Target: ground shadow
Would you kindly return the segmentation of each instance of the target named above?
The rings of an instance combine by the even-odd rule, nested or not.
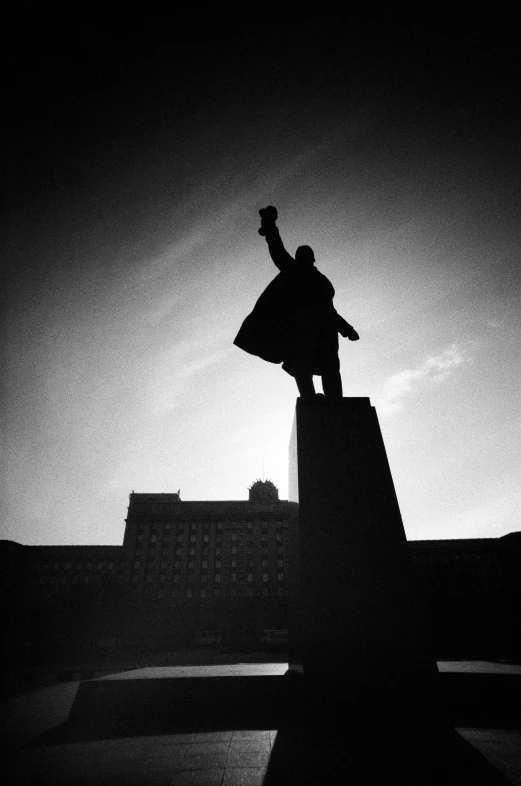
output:
[[[349,702],[318,699],[307,692],[301,675],[270,676],[97,680],[81,684],[66,722],[35,739],[28,747],[32,747],[117,738],[254,729],[278,731],[264,781],[265,786],[346,782],[363,783],[378,777],[385,784],[435,786],[504,786],[510,782],[454,730],[454,725],[483,725],[491,727],[490,719],[498,720],[497,708],[487,715],[483,700],[488,691],[475,692],[476,686],[464,674],[460,694],[465,705],[459,708],[459,724],[457,703],[453,694],[448,703],[426,692],[421,695],[405,696],[402,687],[389,694],[376,686]],[[468,700],[472,689],[475,693],[474,706],[480,710],[479,716],[472,715]],[[447,682],[452,691],[458,686]],[[466,722],[461,723],[462,711]]]

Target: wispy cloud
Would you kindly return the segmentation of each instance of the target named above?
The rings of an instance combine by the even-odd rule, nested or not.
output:
[[[461,347],[456,344],[452,344],[439,355],[429,357],[425,362],[413,369],[407,369],[392,375],[384,382],[381,393],[377,396],[376,403],[379,412],[386,414],[403,409],[403,401],[405,397],[414,392],[415,388],[421,385],[430,383],[439,384],[449,377],[455,369],[471,360],[467,348]]]
[[[147,383],[147,401],[156,414],[163,415],[176,407],[189,379],[198,372],[220,362],[232,351],[232,347],[222,346],[222,337],[216,333],[215,337],[203,336],[181,342],[176,348],[156,359],[156,370],[151,375]]]
[[[215,243],[230,233],[244,214],[251,211],[253,224],[256,224],[256,210],[280,191],[295,175],[316,163],[332,148],[333,140],[328,139],[297,154],[283,166],[275,168],[247,183],[240,174],[225,179],[222,172],[205,181],[187,197],[177,209],[173,218],[172,235],[177,239],[160,254],[146,261],[141,260],[135,274],[135,285],[142,285],[162,277],[172,271],[182,278],[183,265],[200,260]]]

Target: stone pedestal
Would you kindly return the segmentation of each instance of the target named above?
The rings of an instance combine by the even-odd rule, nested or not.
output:
[[[402,520],[376,412],[368,398],[344,398],[336,404],[308,402],[298,399],[290,448],[290,501],[298,502],[298,549],[291,590],[292,602],[293,667],[299,659],[307,683],[328,694],[352,696],[370,687],[378,692],[382,686],[406,684],[416,690],[437,673],[436,664],[429,651],[429,635],[420,606]]]

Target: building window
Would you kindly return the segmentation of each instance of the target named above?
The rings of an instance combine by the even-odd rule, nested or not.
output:
[[[181,566],[181,562],[180,560],[176,560],[174,564],[174,568],[179,569]]]
[[[142,542],[144,539],[144,534],[142,533],[141,532],[138,536],[137,540],[138,542]]]
[[[280,582],[284,581],[284,573],[278,573],[277,576],[278,581]]]
[[[87,562],[86,565],[86,569],[88,570],[92,569],[92,562]]]
[[[109,570],[113,570],[114,568],[114,563],[111,561],[109,561],[107,566]]]
[[[284,595],[286,594],[286,590],[284,588],[280,588],[279,586],[278,590],[278,594],[280,595]]]
[[[76,564],[76,570],[81,570],[82,566],[83,565],[79,562],[77,563]]]
[[[178,574],[174,574],[173,579],[173,583],[177,583],[176,584],[180,582],[180,575]]]
[[[231,567],[235,567],[237,566],[237,562],[236,560],[232,560],[231,563]]]
[[[202,574],[201,577],[201,581],[202,583],[206,583],[208,579],[208,578],[207,574]]]
[[[193,569],[195,566],[195,562],[192,560],[190,560],[188,564],[188,568],[191,569]]]
[[[196,537],[195,535],[191,535],[190,537],[190,541],[191,543],[195,543],[196,541]]]
[[[184,551],[180,548],[177,548],[175,554],[176,552],[176,556],[180,556],[182,555],[182,551]]]
[[[205,569],[208,567],[208,562],[207,560],[203,560],[202,563],[202,568]]]
[[[208,543],[209,541],[209,536],[210,535],[206,534],[203,537],[203,542]]]
[[[268,538],[267,534],[262,534],[261,537],[261,541],[263,542],[267,542]]]
[[[191,526],[191,530],[196,530],[197,526],[196,523],[192,523]]]
[[[220,522],[218,522],[217,525],[217,530],[222,530],[223,528],[223,524]]]
[[[187,598],[191,598],[193,593],[191,588],[188,588],[186,591],[186,596]]]
[[[207,595],[207,590],[205,589],[201,589],[200,592],[200,596],[201,598],[205,598]]]
[[[282,559],[278,559],[277,562],[277,566],[282,568],[284,565],[284,560]]]
[[[261,565],[262,563],[262,567],[267,568],[268,566],[268,561],[267,559],[263,559]]]
[[[233,548],[232,546],[231,553],[233,554],[237,554],[238,552],[237,548],[235,545]]]
[[[214,592],[214,597],[220,597],[221,593],[221,590],[219,589],[215,589]]]
[[[135,561],[134,562],[134,568],[136,569],[140,567],[140,562],[141,561],[137,560]]]
[[[266,587],[265,586],[262,590],[262,595],[264,596],[268,596],[269,594],[269,589]]]
[[[152,529],[155,530],[157,530],[158,525],[157,523],[153,523],[152,525]]]
[[[160,583],[165,583],[166,579],[166,575],[164,574],[160,574],[159,579]]]
[[[171,529],[171,525],[170,523],[166,523],[165,526],[165,530],[167,530]]]
[[[248,575],[247,573],[247,581],[251,583],[252,581],[253,583],[253,574],[249,573]]]
[[[263,530],[267,529],[268,527],[268,523],[267,521],[263,521],[261,525]]]
[[[193,556],[194,554],[195,556],[195,551],[196,551],[194,547],[193,547],[189,549],[189,554]]]
[[[216,560],[215,563],[215,567],[217,568],[221,568],[222,566],[222,561],[220,560]]]
[[[176,540],[178,543],[182,543],[183,541],[183,535],[181,534],[179,535],[177,535]]]
[[[261,549],[262,556],[263,555],[268,555],[268,548],[267,546],[263,546]]]
[[[159,589],[157,595],[158,598],[163,598],[164,596],[164,591],[163,589]]]
[[[101,561],[100,560],[97,564],[97,569],[100,570],[103,568],[103,562]]]
[[[215,574],[214,581],[215,579],[215,583],[220,583],[221,581],[221,575],[219,574]]]
[[[215,550],[215,552],[216,556],[220,556],[222,552],[222,549],[218,547]]]
[[[248,587],[246,590],[246,595],[249,596],[253,596],[253,589],[252,587]]]
[[[233,533],[231,537],[232,541],[237,541],[237,534]]]
[[[152,575],[148,574],[147,574],[146,578],[146,582],[151,584],[153,576],[152,578]]]
[[[175,598],[179,597],[179,590],[176,588],[172,590],[172,597],[176,597]]]
[[[236,573],[232,573],[231,576],[231,581],[234,582],[237,580],[237,575]]]
[[[262,581],[264,582],[268,582],[268,575],[267,573],[263,573],[262,576]]]
[[[150,538],[150,542],[153,543],[155,543],[157,541],[157,537],[156,534],[152,534]]]
[[[194,581],[194,574],[188,574],[187,579],[187,580],[189,583],[193,583]]]
[[[250,521],[247,525],[247,529],[250,530],[252,530],[253,525]]]
[[[162,568],[167,568],[168,566],[168,561],[166,560],[162,560],[161,565]]]
[[[276,536],[276,540],[280,542],[281,540],[282,542],[283,537],[281,533],[277,533]]]

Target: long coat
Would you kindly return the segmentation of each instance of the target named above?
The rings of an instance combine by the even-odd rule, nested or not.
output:
[[[252,311],[245,319],[233,343],[244,351],[275,364],[283,363],[283,369],[292,375],[291,356],[297,343],[304,341],[311,345],[326,341],[334,351],[338,352],[338,332],[346,336],[349,325],[336,311],[333,305],[334,289],[330,281],[313,266],[305,267],[297,264],[284,249],[277,232],[276,245],[267,237],[273,262],[282,270],[270,283],[258,299]],[[324,371],[318,362],[313,369],[314,374],[321,375]]]

